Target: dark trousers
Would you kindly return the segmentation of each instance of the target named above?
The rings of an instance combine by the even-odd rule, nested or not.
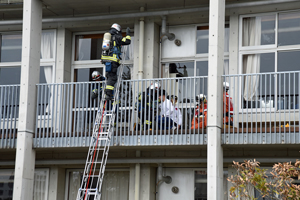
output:
[[[158,129],[160,130],[164,130],[164,129],[168,130],[172,128],[173,126],[173,120],[171,118],[167,117],[163,117],[159,115],[156,120],[158,124]]]
[[[111,62],[112,68],[110,72],[106,72],[106,82],[107,86],[113,86],[113,88],[118,79],[117,71],[119,66],[119,63],[115,62]],[[105,89],[105,93],[111,96],[113,95],[113,90],[107,89]]]
[[[152,121],[153,117],[152,114],[153,116],[152,110],[149,106],[145,106],[147,107],[144,107],[140,110],[139,115],[140,120],[141,118],[141,122],[143,126],[144,131],[145,130],[147,130],[152,128]]]

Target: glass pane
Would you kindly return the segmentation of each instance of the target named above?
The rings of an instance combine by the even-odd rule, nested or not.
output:
[[[103,34],[94,34],[92,35],[77,35],[75,38],[76,45],[75,48],[76,52],[75,53],[75,59],[76,61],[85,60],[96,60],[101,58],[102,48],[102,42]]]
[[[278,52],[278,72],[287,72],[285,73],[278,74],[278,106],[277,104],[278,109],[295,109],[293,108],[299,109],[299,81],[300,73],[295,71],[299,71],[300,69],[299,65],[300,59],[300,51],[293,51],[289,52]],[[294,71],[295,72],[288,72],[290,71]]]
[[[195,83],[195,94],[197,95],[201,94],[205,94],[207,97],[207,77],[202,77],[198,79],[197,79]],[[196,76],[208,76],[208,61],[197,61],[196,64]]]
[[[0,85],[5,85],[20,84],[21,67],[3,67],[5,68],[0,68]]]
[[[106,171],[104,175],[102,189],[101,191],[102,193],[101,199],[106,200],[116,199],[121,200],[128,200],[129,198],[129,171]],[[69,173],[69,180],[68,187],[69,185],[68,192],[68,198],[66,199],[71,200],[76,199],[77,194],[82,180],[82,172],[80,171],[73,171]],[[93,182],[93,186],[90,187],[94,188],[96,187],[97,179],[97,177],[95,177],[91,182]],[[89,199],[93,199],[93,195],[92,197],[91,195]]]
[[[94,70],[95,71],[99,71],[103,76],[103,68],[83,68],[79,69],[75,69],[75,73],[73,74],[75,74],[74,81],[77,82],[87,82],[92,81],[92,77],[91,76]]]
[[[36,170],[34,174],[34,185],[33,196],[33,200],[43,200],[47,199],[47,190],[48,182],[47,184],[48,178],[48,172],[45,170]]]
[[[54,91],[54,93],[58,91],[56,90],[54,90],[54,86],[48,87],[50,86],[44,86],[37,92],[39,92],[38,101],[38,115],[45,115],[45,113],[50,114],[52,110],[52,106],[54,99],[52,98],[52,94]],[[52,83],[52,66],[41,66],[40,68],[40,72],[39,83]]]
[[[195,200],[207,200],[207,175],[206,171],[202,170],[204,171],[195,171]]]
[[[279,16],[278,27],[278,46],[291,45],[300,44],[300,36],[299,38],[300,32],[300,13],[298,12],[294,12],[296,13],[282,14],[280,12]]]
[[[243,55],[243,74],[246,74],[243,77],[242,90],[241,94],[243,98],[243,108],[267,108],[274,107],[275,83],[275,79],[274,75],[268,74],[267,72],[275,72],[275,53],[266,53],[264,54],[259,54]]]
[[[208,53],[209,37],[209,27],[207,26],[200,26],[198,27],[197,27],[196,49],[196,54],[199,54]],[[224,52],[229,52],[229,29],[228,25],[226,25],[225,30],[224,37],[225,35],[224,46]]]
[[[22,35],[20,34],[15,34],[13,35],[2,35],[1,38],[1,62],[19,62],[21,61],[22,39]]]
[[[262,16],[254,17],[247,17],[243,18],[243,28],[242,32],[243,34],[243,38],[242,45],[245,46],[253,46],[266,45],[275,44],[275,21],[276,17],[275,14],[273,15]]]
[[[13,191],[14,179],[14,171],[12,170],[1,170],[0,173],[0,199],[7,200],[12,200]]]
[[[197,27],[197,31],[196,46],[196,54],[207,53],[208,53],[209,37],[208,32],[209,34],[209,27],[207,26],[199,26],[201,27]]]
[[[177,96],[178,96],[178,102],[188,102],[195,98],[194,97],[195,79],[179,79],[178,83],[178,87],[179,93]],[[194,62],[185,62],[183,63],[170,63],[169,66],[169,72],[170,78],[181,77],[193,77],[194,75]]]
[[[88,60],[96,60],[101,59],[102,50],[102,46],[103,34],[93,34],[89,35],[77,35],[75,38],[75,61]],[[128,45],[124,46],[122,51],[126,53],[125,58],[125,60],[133,60],[133,56],[134,50],[133,52],[134,42],[134,36],[131,36],[131,45],[127,46]],[[123,37],[125,37],[125,33],[123,33]],[[125,52],[125,48],[127,49],[126,52]],[[121,57],[124,56],[123,54]]]
[[[44,31],[42,32],[41,41],[41,54],[40,58],[43,59],[49,59],[54,58],[54,49],[55,43],[54,45],[55,32],[53,31]]]

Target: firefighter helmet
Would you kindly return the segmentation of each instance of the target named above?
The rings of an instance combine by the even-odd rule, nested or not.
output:
[[[111,28],[113,28],[120,32],[121,32],[121,26],[119,24],[115,23],[113,24],[112,24]]]
[[[93,71],[92,74],[92,78],[93,80],[97,80],[98,79],[102,76],[100,72],[97,71]]]
[[[229,90],[229,83],[227,82],[223,82],[223,85],[224,89]]]
[[[196,96],[196,103],[198,104],[203,102],[206,103],[206,95],[202,94],[200,94]]]
[[[153,84],[153,81],[149,87],[149,89],[153,89],[158,90],[160,89],[160,83],[158,82],[154,82]]]

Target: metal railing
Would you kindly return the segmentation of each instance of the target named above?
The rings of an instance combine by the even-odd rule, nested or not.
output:
[[[192,122],[194,120],[194,112],[196,107],[195,96],[201,93],[207,93],[207,77],[186,77],[184,78],[178,78],[142,80],[126,80],[122,81],[120,91],[120,101],[117,107],[117,114],[115,122],[115,132],[112,138],[112,145],[118,146],[119,145],[131,146],[142,145],[187,145],[206,144],[206,136],[204,127],[201,128],[191,129]],[[38,84],[36,131],[34,142],[34,147],[59,147],[88,146],[92,133],[94,117],[96,116],[98,103],[100,99],[100,94],[95,100],[91,98],[92,90],[97,88],[99,93],[104,83],[100,82],[85,82],[83,83],[43,84]],[[168,118],[165,116],[158,121],[160,114],[159,106],[160,108],[159,98],[156,90],[147,90],[151,85],[155,86],[157,82],[160,86],[160,88],[166,91],[165,99],[170,95],[176,95],[178,99],[176,104]],[[181,112],[182,122],[176,121],[177,125],[175,130],[175,123],[172,119],[175,115],[174,112]],[[172,102],[168,101],[168,106],[173,106]]]
[[[19,104],[20,86],[18,85],[1,85],[0,88],[0,121],[1,119],[0,128],[0,149],[3,148],[15,148],[16,143],[17,131],[18,120],[19,108]]]
[[[228,97],[227,97],[228,104],[232,113],[230,118],[230,122],[225,125],[223,137],[223,143],[228,144],[300,144],[299,125],[300,114],[299,109],[300,101],[299,97],[300,89],[300,71],[291,71],[289,72],[263,73],[251,74],[228,75],[222,77],[230,85],[227,93]],[[223,105],[223,113],[226,113],[227,109]]]

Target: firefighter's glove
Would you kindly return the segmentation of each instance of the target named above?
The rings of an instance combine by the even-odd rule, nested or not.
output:
[[[131,28],[127,27],[126,32],[126,36],[130,36],[130,29]]]
[[[92,92],[91,98],[94,99],[98,97],[98,90],[97,89],[93,89]]]

